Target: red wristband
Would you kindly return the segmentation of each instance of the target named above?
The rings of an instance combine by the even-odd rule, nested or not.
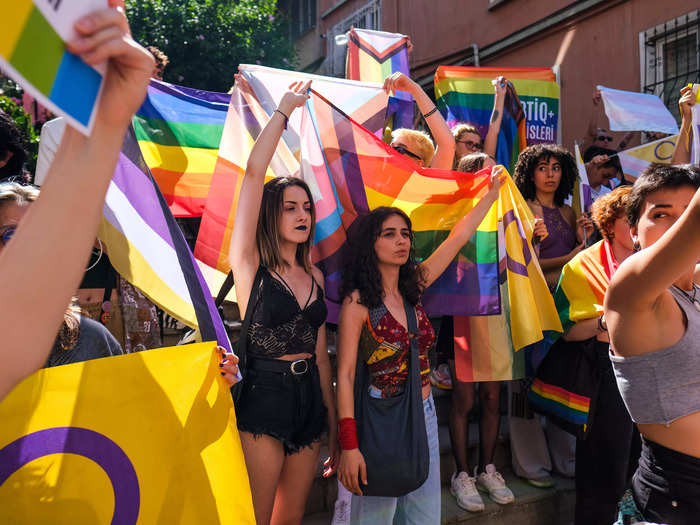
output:
[[[338,438],[341,450],[351,450],[359,448],[356,425],[356,420],[353,418],[343,418],[339,420],[338,427],[339,427],[338,434]]]

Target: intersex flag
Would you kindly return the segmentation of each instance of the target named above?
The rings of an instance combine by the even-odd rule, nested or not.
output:
[[[395,151],[312,89],[302,124],[302,176],[312,189],[317,219],[312,259],[324,273],[326,280],[326,293],[333,318],[341,301],[338,292],[344,247],[348,233],[357,219],[379,206],[395,206],[405,211],[412,221],[416,254],[419,260],[427,258],[449,234],[453,226],[471,210],[488,189],[489,171],[476,174],[424,169]],[[431,315],[455,314],[484,315],[498,313],[500,309],[498,287],[497,219],[494,206],[476,232],[443,274],[424,294],[423,304]]]
[[[605,112],[610,124],[610,131],[653,131],[674,134],[680,133],[674,117],[658,96],[650,93],[640,93],[609,88],[600,85],[596,87],[600,91],[604,106]]]
[[[435,88],[436,104],[450,127],[463,123],[472,123],[484,138],[487,134],[494,101],[494,88],[491,81],[500,74],[508,74],[508,80],[514,81],[509,74],[500,69],[492,68],[475,68],[439,66],[435,75]],[[519,153],[527,146],[525,113],[513,85],[508,85],[497,143],[496,161],[513,171]]]
[[[187,325],[198,329],[204,341],[217,341],[226,348],[230,348],[227,334],[207,286],[181,231],[142,156],[134,131],[131,127],[126,135],[115,171],[106,195],[102,220],[98,235],[105,246],[112,264],[119,274],[170,315]]]
[[[268,121],[292,82],[311,80],[313,88],[334,100],[346,112],[373,132],[381,135],[383,128],[387,104],[387,95],[381,88],[381,84],[366,83],[251,65],[239,65],[239,71],[245,82],[234,88],[219,151],[195,249],[195,254],[208,282],[214,291],[219,288],[229,270],[228,255],[238,193],[249,155],[255,140]],[[299,174],[301,122],[301,110],[292,112],[268,172],[268,177]]]
[[[0,522],[15,525],[105,523],[128,525],[163,523],[176,524],[255,524],[249,483],[229,388],[220,375],[214,343],[201,343],[99,359],[40,370],[22,382],[0,404]]]
[[[662,139],[621,151],[618,155],[623,172],[626,177],[638,178],[647,167],[652,163],[660,163],[669,164],[672,158],[674,149],[678,139],[678,135],[673,135]]]
[[[564,331],[569,330],[576,322],[599,317],[603,312],[604,297],[611,279],[618,265],[609,242],[602,240],[578,254],[564,266],[554,297],[555,302]],[[577,359],[584,350],[579,347],[572,347],[565,345],[552,347],[552,352],[560,352],[560,358],[549,361],[532,384],[528,396],[532,404],[537,410],[550,415],[561,422],[566,427],[586,425],[593,401],[590,396],[591,392],[590,378],[581,376],[575,369]],[[569,359],[566,352],[574,352]]]
[[[454,316],[454,344],[456,373],[459,381],[470,382],[512,380],[532,376],[555,338],[562,332],[561,326],[554,303],[532,248],[534,217],[530,209],[510,177],[501,191],[497,205],[499,258],[499,291],[501,299],[501,312],[495,315],[466,317]]]
[[[383,83],[385,78],[397,72],[410,76],[408,57],[408,37],[402,34],[364,29],[352,28],[348,33],[348,44],[346,64],[346,78],[354,80]],[[409,93],[398,91],[389,99],[387,114],[387,125],[388,129],[413,127],[413,100]]]
[[[228,94],[204,91],[174,85],[152,79],[147,91],[147,97],[133,119],[134,128],[144,158],[174,215],[180,217],[201,217],[217,161],[217,156],[230,98]]]

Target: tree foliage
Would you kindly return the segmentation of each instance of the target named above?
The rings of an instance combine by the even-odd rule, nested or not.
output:
[[[126,0],[127,13],[135,39],[144,45],[154,45],[163,51],[171,59],[163,77],[166,81],[191,87],[215,91],[227,91],[233,83],[233,77],[239,63],[250,63],[291,69],[295,61],[294,49],[289,37],[289,27],[287,19],[278,10],[276,0]]]

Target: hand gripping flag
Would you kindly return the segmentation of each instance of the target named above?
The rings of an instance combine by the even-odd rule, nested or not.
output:
[[[229,387],[220,376],[214,342],[179,347],[159,349],[77,363],[41,370],[22,382],[0,404],[0,522],[14,525],[111,523],[115,525],[188,524],[255,524],[250,489]]]

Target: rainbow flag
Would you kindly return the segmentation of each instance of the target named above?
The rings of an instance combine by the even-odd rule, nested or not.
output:
[[[554,295],[555,302],[564,330],[568,329],[574,324],[579,321],[600,316],[603,311],[604,297],[611,278],[618,265],[608,241],[602,240],[578,254],[568,263],[563,267],[561,277]]]
[[[591,351],[584,342],[575,342],[555,341],[551,351],[556,354],[543,365],[528,394],[529,399],[536,410],[552,416],[564,427],[575,433],[582,425],[585,432],[588,417],[592,407],[592,395],[595,391],[595,378],[591,377],[590,365],[585,360],[596,360],[595,350]],[[602,313],[605,293],[618,264],[613,255],[611,247],[607,240],[602,240],[578,254],[563,267],[562,274],[554,295],[554,299],[564,331],[580,321],[599,317]],[[593,355],[584,358],[585,352]]]
[[[79,18],[94,10],[106,7],[104,0],[84,0],[80,2],[14,0],[10,2],[4,2],[2,18],[0,22],[0,66],[42,104],[55,113],[65,116],[75,128],[86,134],[92,129],[98,97],[101,91],[104,67],[92,68],[75,55],[67,51],[65,42],[75,37],[73,26]]]
[[[22,382],[0,404],[0,522],[14,525],[108,523],[124,525],[165,523],[172,524],[214,523],[224,525],[254,524],[255,520],[249,483],[229,387],[220,376],[214,343],[201,343],[92,360],[40,370]]]
[[[179,217],[200,217],[203,211],[217,161],[219,147],[231,95],[193,89],[169,84],[152,79],[148,89],[146,99],[134,117],[133,124],[142,154],[173,214]]]
[[[228,254],[235,215],[237,198],[248,157],[256,138],[267,122],[292,82],[311,80],[314,88],[337,101],[341,108],[374,133],[381,135],[383,129],[387,100],[387,96],[379,84],[372,84],[249,65],[240,65],[239,70],[247,85],[234,88],[220,145],[219,153],[195,248],[195,256],[212,290],[219,290],[229,270]],[[301,144],[301,109],[292,113],[267,173],[268,177],[298,174]]]
[[[670,164],[678,138],[678,134],[668,137],[619,152],[618,156],[625,176],[638,178],[647,167],[652,163],[659,163]]]
[[[98,235],[109,253],[110,261],[121,276],[143,292],[152,301],[173,317],[187,325],[198,330],[204,341],[217,341],[226,348],[230,348],[228,337],[209,290],[179,227],[175,221],[166,202],[142,157],[135,133],[132,127],[127,133],[113,178],[107,191],[102,220]]]
[[[499,74],[506,74],[509,80],[514,81],[509,74],[498,68],[475,68],[438,66],[435,76],[435,88],[436,104],[450,127],[463,123],[471,123],[478,129],[482,137],[486,137],[488,130],[494,99],[494,88],[491,82]],[[509,84],[504,105],[503,116],[497,145],[496,158],[497,162],[507,167],[512,173],[519,153],[527,146],[525,114],[515,89]]]
[[[485,316],[454,316],[454,343],[456,372],[459,381],[472,382],[519,379],[532,376],[544,357],[551,343],[562,331],[557,312],[532,247],[532,235],[534,224],[534,215],[509,176],[508,182],[502,190],[498,201],[497,214],[498,219],[499,289],[501,300],[501,313]]]
[[[410,71],[408,57],[408,39],[406,35],[373,30],[352,28],[348,33],[348,46],[346,64],[346,78],[354,80],[383,83],[385,78],[397,72],[401,72],[410,77]],[[413,99],[408,93],[399,91],[389,98],[387,114],[387,126],[389,130],[396,128],[413,128]]]
[[[456,222],[470,211],[487,190],[489,174],[487,170],[474,174],[424,169],[399,154],[312,89],[302,125],[302,176],[311,187],[316,207],[317,221],[312,258],[326,276],[326,293],[333,320],[341,300],[338,294],[342,254],[348,231],[359,217],[380,206],[396,206],[408,214],[413,223],[416,255],[419,260],[428,257],[447,236]],[[443,274],[425,293],[422,302],[431,315],[487,315],[499,312],[497,230],[496,206],[494,206],[471,239]]]

